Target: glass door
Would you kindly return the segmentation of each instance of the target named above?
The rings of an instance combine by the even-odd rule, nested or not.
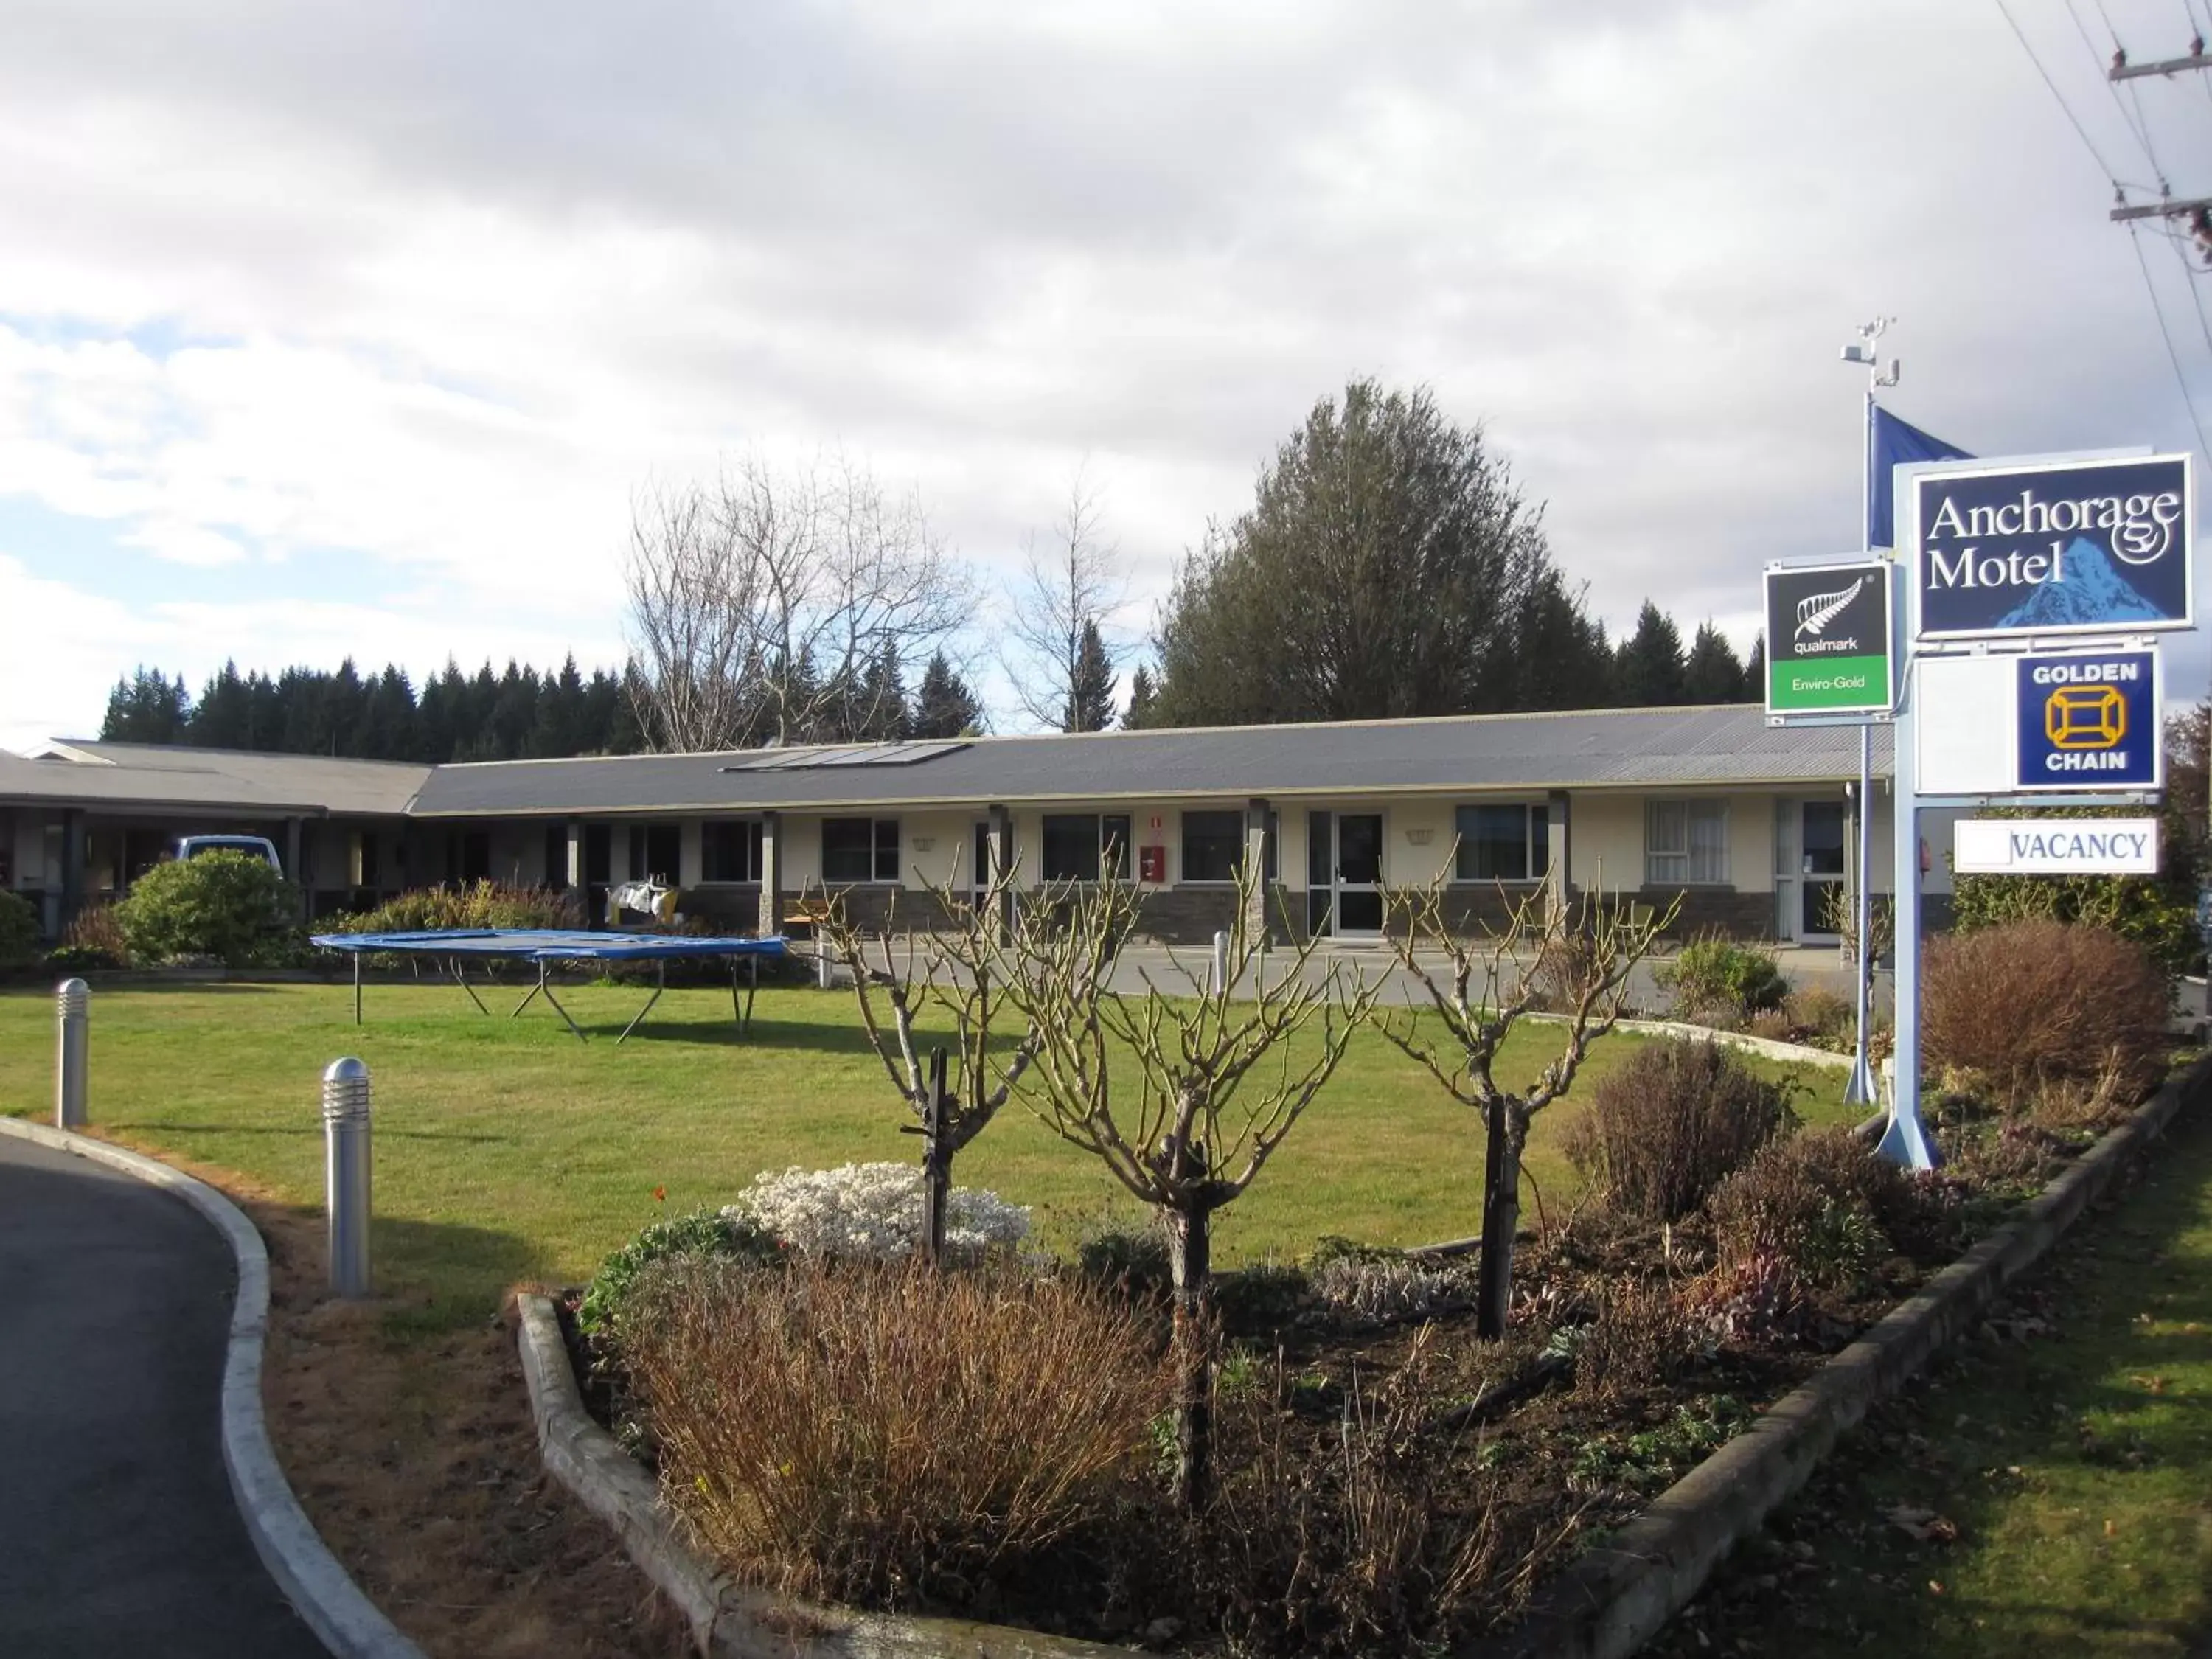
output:
[[[1334,906],[1335,933],[1340,937],[1380,937],[1383,924],[1382,877],[1383,822],[1381,814],[1335,814]]]
[[[973,830],[973,854],[971,892],[971,904],[978,908],[981,907],[988,893],[991,878],[991,823],[987,820],[975,822]]]
[[[1843,896],[1846,867],[1846,835],[1844,804],[1836,800],[1808,800],[1802,803],[1801,825],[1801,912],[1798,936],[1801,939],[1832,941],[1838,938],[1832,919]]]

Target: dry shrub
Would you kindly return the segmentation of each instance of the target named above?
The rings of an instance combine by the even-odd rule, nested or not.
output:
[[[61,939],[62,949],[82,952],[98,952],[122,966],[130,961],[129,944],[119,919],[112,905],[91,905],[79,911],[64,929]]]
[[[1863,1146],[1847,1130],[1838,1128],[1790,1134],[1770,1144],[1715,1188],[1708,1206],[1723,1268],[1767,1256],[1780,1260],[1811,1285],[1836,1289],[1856,1288],[1891,1253],[1936,1247],[1941,1221],[1929,1195],[1916,1180]]]
[[[2102,928],[2031,919],[1952,936],[1930,944],[1923,971],[1923,1060],[1929,1066],[1970,1069],[1988,1078],[1998,1103],[2010,1112],[2027,1109],[2039,1085],[2064,1079],[2092,1083],[2110,1073],[2113,1088],[2128,1102],[2138,1098],[2162,1076],[2169,1051],[2167,982],[2143,948]]]
[[[1791,991],[1782,1009],[1789,1025],[1808,1043],[1826,1048],[1848,1048],[1853,1042],[1856,1010],[1852,998],[1824,986],[1808,986]]]
[[[1695,1212],[1715,1186],[1793,1121],[1784,1086],[1760,1076],[1734,1052],[1711,1042],[1659,1042],[1644,1046],[1597,1085],[1587,1111],[1570,1127],[1565,1139],[1565,1153],[1603,1203],[1620,1214],[1650,1222],[1674,1221]]]
[[[1427,1644],[1476,1606],[1491,1606],[1501,1547],[1495,1516],[1486,1505],[1472,1507],[1451,1477],[1451,1449],[1430,1426],[1435,1403],[1462,1388],[1425,1325],[1396,1371],[1352,1373],[1328,1452],[1320,1456],[1265,1389],[1222,1398],[1223,1473],[1213,1510],[1194,1531],[1194,1563],[1202,1592],[1219,1607],[1220,1633],[1234,1652],[1305,1656],[1408,1651]]]
[[[624,1328],[626,1354],[659,1446],[662,1492],[715,1553],[748,1580],[800,1593],[885,1605],[969,1601],[1055,1542],[1103,1516],[1152,1450],[1152,1421],[1169,1407],[1173,1392],[1148,1327],[1100,1290],[1071,1279],[1040,1279],[1003,1269],[941,1274],[912,1263],[799,1263],[773,1272],[726,1261],[678,1256],[648,1269],[634,1291]]]
[[[1778,1254],[1760,1251],[1721,1264],[1692,1283],[1684,1296],[1687,1311],[1695,1326],[1713,1341],[1740,1344],[1794,1343],[1816,1334],[1821,1322],[1820,1310],[1797,1271]]]
[[[1703,1343],[1696,1323],[1669,1284],[1629,1279],[1618,1281],[1607,1292],[1598,1316],[1579,1342],[1575,1358],[1575,1383],[1579,1391],[1595,1399],[1609,1399],[1672,1380],[1696,1357]]]

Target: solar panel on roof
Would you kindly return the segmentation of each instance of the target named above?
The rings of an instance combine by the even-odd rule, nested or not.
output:
[[[796,771],[835,767],[906,766],[969,747],[968,741],[956,739],[772,750],[718,768],[722,774],[763,771]]]

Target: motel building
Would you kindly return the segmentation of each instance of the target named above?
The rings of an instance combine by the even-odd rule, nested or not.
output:
[[[1169,945],[1202,943],[1231,920],[1237,863],[1256,843],[1271,885],[1270,921],[1354,943],[1379,935],[1382,886],[1424,884],[1447,869],[1458,912],[1471,929],[1559,872],[1570,889],[1682,904],[1679,930],[1811,945],[1831,942],[1829,902],[1855,885],[1856,733],[1852,728],[1770,729],[1757,705],[1037,736],[433,766],[60,740],[25,758],[0,756],[0,884],[33,900],[50,939],[82,907],[113,901],[187,832],[246,832],[270,836],[313,916],[365,908],[407,888],[478,880],[584,890],[596,919],[608,884],[653,878],[683,889],[682,908],[729,932],[776,930],[799,894],[824,886],[843,891],[856,918],[922,927],[935,914],[930,885],[977,884],[998,847],[1009,849],[1023,882],[1096,879],[1111,856],[1144,891],[1139,933]],[[1889,732],[1877,727],[1871,889],[1892,890]],[[1925,882],[1940,920],[1950,882],[1940,855]]]

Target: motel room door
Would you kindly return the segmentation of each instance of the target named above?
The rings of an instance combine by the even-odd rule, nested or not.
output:
[[[1383,924],[1382,878],[1383,820],[1380,813],[1335,813],[1318,811],[1309,813],[1309,927],[1315,933],[1349,939],[1380,938]]]
[[[1832,920],[1845,887],[1847,835],[1844,807],[1841,800],[1805,800],[1800,804],[1798,848],[1800,853],[1796,938],[1802,942],[1833,943],[1839,938]]]

